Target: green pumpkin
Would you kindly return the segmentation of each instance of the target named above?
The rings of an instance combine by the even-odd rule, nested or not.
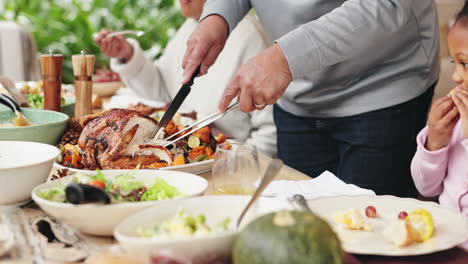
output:
[[[251,222],[239,235],[234,245],[233,252],[233,260],[234,264],[331,264],[343,263],[343,252],[338,238],[332,229],[325,221],[313,214],[297,211],[279,211],[281,212],[272,213],[265,215]]]

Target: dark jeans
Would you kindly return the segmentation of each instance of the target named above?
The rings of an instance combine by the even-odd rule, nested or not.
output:
[[[348,117],[334,118],[311,118],[292,115],[275,104],[274,109],[274,117],[277,128],[278,138],[278,155],[286,164],[312,177],[316,177],[326,170],[332,172],[343,181],[365,188],[372,189],[378,194],[390,194],[405,197],[415,197],[417,193],[410,173],[410,164],[416,149],[416,136],[426,123],[427,114],[434,92],[434,85],[422,95],[410,101],[391,107]]]

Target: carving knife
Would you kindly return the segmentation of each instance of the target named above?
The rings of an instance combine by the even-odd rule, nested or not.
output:
[[[200,72],[200,66],[198,66],[191,78],[186,84],[183,84],[166,111],[153,132],[151,138],[155,138],[154,137],[160,129],[165,127],[171,121],[173,117],[176,113],[185,99],[187,97],[191,90],[191,86],[193,85],[194,80]]]

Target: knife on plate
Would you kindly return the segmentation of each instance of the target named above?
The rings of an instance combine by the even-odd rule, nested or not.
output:
[[[172,119],[191,90],[191,86],[193,85],[194,81],[194,80],[200,72],[200,66],[198,66],[188,83],[182,85],[182,86],[171,103],[163,116],[158,123],[156,127],[151,136],[151,138],[155,138],[154,137],[160,129],[165,127]]]

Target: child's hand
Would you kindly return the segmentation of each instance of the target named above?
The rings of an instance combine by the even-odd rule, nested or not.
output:
[[[468,92],[465,90],[461,89],[457,89],[455,93],[453,95],[453,100],[460,114],[460,117],[462,122],[464,134],[465,137],[468,138]]]
[[[447,95],[435,101],[430,111],[428,119],[428,135],[426,143],[426,149],[433,151],[443,148],[449,144],[451,137],[453,129],[457,122],[459,114],[450,95]]]

